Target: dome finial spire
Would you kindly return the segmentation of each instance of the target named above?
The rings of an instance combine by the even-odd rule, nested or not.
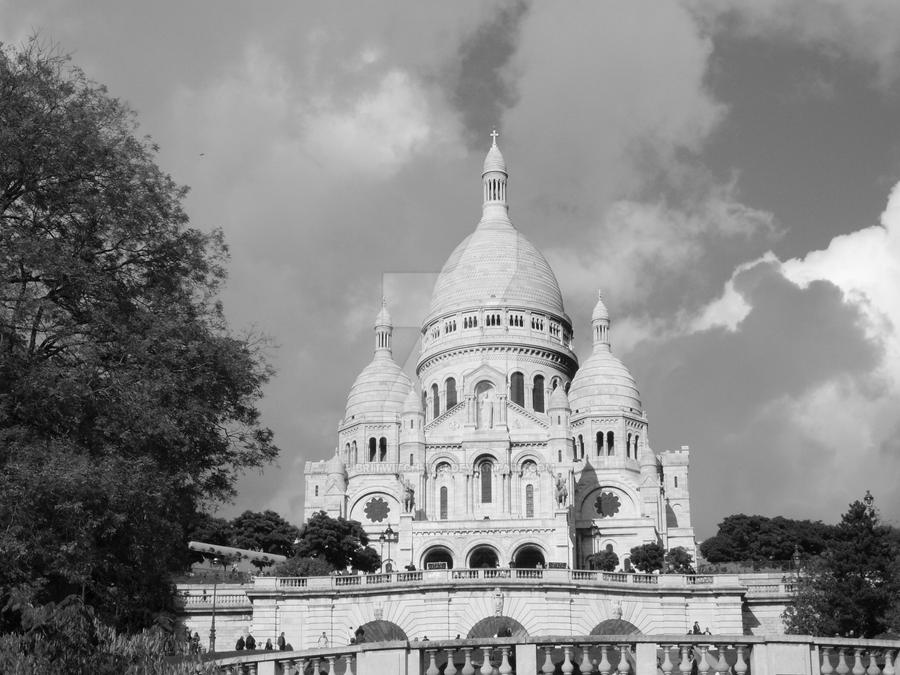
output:
[[[490,210],[496,215],[505,216],[508,207],[506,191],[508,176],[505,161],[497,144],[497,138],[499,134],[495,127],[490,135],[492,139],[492,144],[488,151],[484,161],[482,177],[483,181],[483,194],[484,198],[483,207],[486,214]]]

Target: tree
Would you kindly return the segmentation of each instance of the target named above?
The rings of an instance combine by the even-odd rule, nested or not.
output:
[[[897,531],[880,523],[871,495],[867,492],[865,500],[853,502],[838,524],[835,537],[821,554],[809,560],[802,566],[797,584],[798,590],[793,604],[786,609],[783,616],[788,633],[871,638],[887,630],[896,615],[900,588],[900,542]]]
[[[676,574],[694,574],[693,561],[693,556],[683,547],[678,546],[671,549],[665,555],[665,562],[668,573]]]
[[[604,550],[590,555],[587,559],[592,568],[604,571],[615,571],[619,564],[619,559],[616,553],[611,550]]]
[[[651,573],[656,570],[663,570],[665,551],[661,545],[654,542],[631,548],[630,555],[631,564],[637,569],[646,573]]]
[[[335,571],[331,565],[323,559],[308,557],[293,557],[284,562],[276,564],[273,569],[273,573],[278,576],[294,576],[298,577],[319,576],[326,576]]]
[[[325,561],[334,572],[350,568],[365,572],[373,572],[379,569],[381,562],[378,552],[368,546],[368,536],[358,521],[347,520],[342,517],[335,519],[321,511],[312,515],[300,531],[300,541],[295,548],[296,558],[312,558]]]
[[[277,455],[271,432],[260,424],[257,402],[270,373],[258,341],[230,334],[216,292],[225,275],[226,250],[220,232],[206,233],[190,228],[182,204],[186,191],[155,165],[155,145],[137,135],[134,114],[61,56],[41,46],[35,38],[19,51],[0,45],[0,479],[0,629],[20,630],[23,609],[77,594],[106,621],[137,629],[171,606],[170,573],[189,563],[185,534],[200,504],[231,497],[236,478],[245,468],[263,466]]]
[[[199,512],[190,527],[187,536],[190,541],[226,546],[231,546],[234,538],[234,529],[231,522],[223,518],[214,517],[204,512]],[[192,551],[191,562],[199,562],[209,558],[208,554]],[[222,558],[221,563],[224,570],[231,561]]]
[[[236,547],[291,557],[294,553],[294,542],[300,537],[300,530],[295,526],[289,523],[277,513],[271,510],[267,510],[263,512],[254,512],[247,510],[232,521],[231,526],[232,533],[231,544]],[[265,567],[266,563],[253,560],[253,564],[259,568]]]
[[[709,563],[734,562],[744,562],[758,564],[770,564],[774,561],[787,561],[792,558],[795,547],[805,556],[819,554],[834,535],[834,528],[818,521],[796,520],[780,517],[771,518],[755,515],[736,514],[725,518],[719,525],[717,534],[704,541],[699,548],[703,556]]]

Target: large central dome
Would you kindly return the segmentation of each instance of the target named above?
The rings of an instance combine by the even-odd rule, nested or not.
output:
[[[447,260],[434,287],[426,325],[438,317],[464,309],[498,305],[543,311],[567,320],[557,279],[545,258],[510,222],[506,200],[506,165],[495,142],[484,161],[483,179],[485,194],[482,218],[475,231],[460,243]]]
[[[427,323],[441,315],[465,308],[497,304],[540,310],[565,318],[562,296],[555,275],[543,255],[507,220],[496,219],[486,220],[482,219],[475,231],[463,240],[448,258],[434,287]]]

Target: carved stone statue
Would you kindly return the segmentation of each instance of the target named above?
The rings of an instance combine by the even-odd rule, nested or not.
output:
[[[408,480],[398,474],[397,477],[403,489],[403,505],[405,513],[410,513],[413,511],[415,504],[415,491],[412,483]]]
[[[556,480],[556,494],[557,506],[562,507],[566,506],[568,495],[568,491],[565,478],[563,477],[561,473],[558,473]]]

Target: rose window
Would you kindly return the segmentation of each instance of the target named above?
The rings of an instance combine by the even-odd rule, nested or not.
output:
[[[364,510],[366,516],[370,522],[377,522],[379,523],[386,519],[390,511],[389,505],[387,503],[382,497],[376,497],[369,500],[366,504]]]
[[[611,517],[619,512],[621,505],[619,497],[614,492],[602,492],[597,498],[594,505],[596,511],[602,518]]]

